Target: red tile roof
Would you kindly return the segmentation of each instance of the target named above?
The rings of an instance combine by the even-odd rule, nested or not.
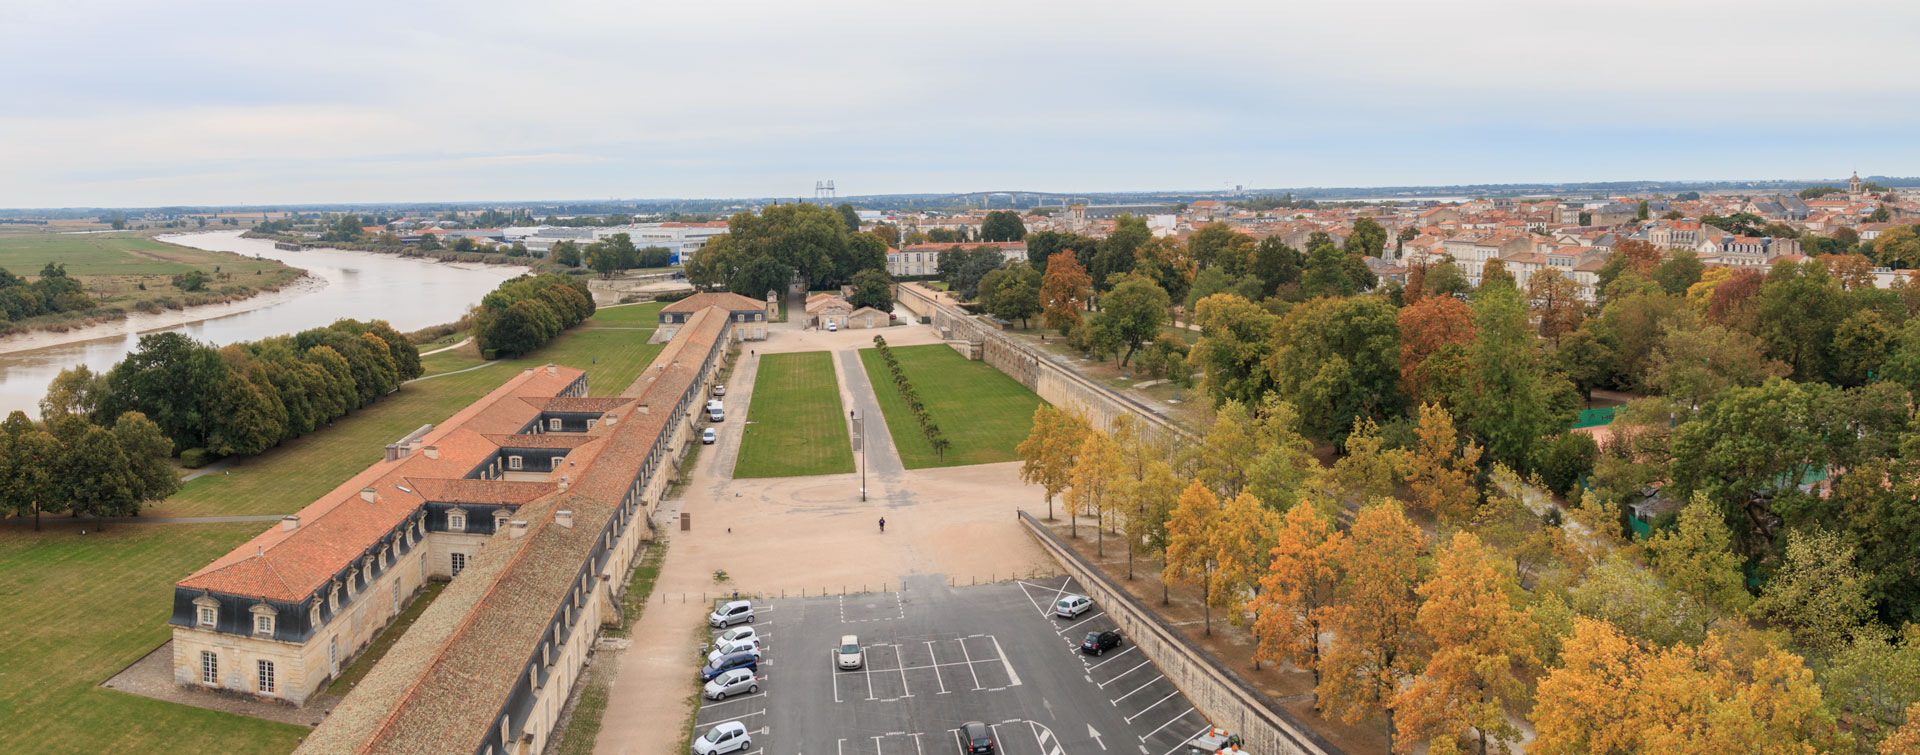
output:
[[[717,307],[731,312],[750,311],[763,311],[766,306],[765,302],[728,292],[700,293],[670,304],[661,310],[664,313],[692,313],[711,307]]]

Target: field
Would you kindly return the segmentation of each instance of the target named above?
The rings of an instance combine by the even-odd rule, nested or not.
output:
[[[1015,448],[1030,432],[1033,413],[1043,400],[1013,379],[983,362],[968,360],[943,344],[892,348],[893,353],[936,424],[951,443],[943,459],[929,446],[909,408],[902,399],[877,348],[859,352],[904,466],[909,469],[991,463],[1016,460]]]
[[[225,286],[241,286],[251,289],[281,285],[297,276],[295,269],[275,261],[252,258],[236,254],[199,250],[160,242],[148,237],[157,231],[74,234],[51,232],[44,229],[0,228],[0,268],[23,277],[34,278],[49,261],[64,264],[69,275],[80,278],[88,293],[104,307],[130,308],[138,301],[166,297],[181,299],[194,294],[173,287],[171,277],[198,269],[210,277],[201,296]]]
[[[853,456],[831,354],[823,351],[766,355],[761,358],[753,390],[752,401],[734,472],[735,478],[781,477],[855,472]]]
[[[96,685],[162,644],[171,636],[165,622],[170,611],[170,584],[261,531],[260,523],[241,524],[121,526],[83,536],[66,527],[39,534],[22,527],[0,528],[0,616],[6,617],[5,640],[0,649],[0,752],[146,752],[177,748],[197,752],[289,752],[307,729],[170,703],[101,688]]]
[[[627,387],[663,347],[645,343],[650,332],[602,327],[599,314],[557,338],[540,351],[527,357],[485,363],[468,347],[423,358],[428,375],[442,375],[404,385],[399,392],[333,422],[331,426],[286,443],[259,456],[239,460],[225,473],[210,474],[188,482],[179,493],[153,507],[148,514],[163,516],[259,515],[292,513],[381,458],[385,446],[422,425],[441,422],[467,404],[493,390],[519,370],[551,363],[587,369],[591,395],[616,395]],[[443,373],[478,367],[455,375]],[[642,309],[638,306],[608,310]]]

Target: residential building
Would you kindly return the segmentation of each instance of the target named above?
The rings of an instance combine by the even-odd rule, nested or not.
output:
[[[679,329],[693,322],[698,315],[710,309],[721,310],[734,325],[731,329],[734,341],[764,340],[766,336],[766,324],[779,316],[778,294],[770,291],[765,301],[727,292],[698,293],[668,305],[659,312],[655,341],[671,340]]]

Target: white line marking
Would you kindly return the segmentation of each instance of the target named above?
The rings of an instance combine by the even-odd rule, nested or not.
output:
[[[1175,691],[1156,701],[1132,716],[1126,717],[1126,721],[1130,723],[1135,719],[1144,714],[1161,703],[1178,695],[1177,688]]]
[[[916,755],[925,755],[921,745],[921,739],[922,733],[916,732],[911,735],[915,743]]]
[[[1190,707],[1188,709],[1140,738],[1143,742],[1148,738],[1153,736],[1173,723],[1183,718],[1196,710]]]
[[[1066,588],[1072,579],[1070,577],[1063,581],[1056,593],[1055,597],[1050,605],[1057,605]],[[1046,613],[1043,609],[1043,615]]]
[[[702,710],[708,709],[722,705],[735,703],[766,696],[765,691],[744,696],[734,697],[728,699],[716,701],[710,700],[703,704]]]
[[[1001,662],[1009,677],[1010,681],[1008,686],[1020,686],[1022,683],[1014,669],[1008,660],[996,637],[990,635],[990,639],[992,639]]]
[[[974,671],[970,654],[965,645],[964,641],[959,642],[963,652],[963,656],[966,660],[965,664],[973,678],[975,686],[974,691],[982,689],[977,676],[977,672]]]
[[[911,691],[906,677],[903,657],[899,645],[893,645],[896,655],[896,660],[903,686],[903,692],[902,697],[912,697]]]
[[[884,755],[880,747],[882,736],[877,735],[872,737],[875,741],[876,749],[876,755]]]
[[[1149,686],[1164,677],[1157,675],[1154,678],[1136,688],[1135,689],[1112,700],[1110,702],[1117,707],[1118,702],[1125,699],[1130,696]]]
[[[1106,682],[1099,683],[1099,687],[1103,689],[1108,685],[1120,679],[1133,671],[1137,670],[1150,664],[1151,660],[1142,660],[1139,664],[1113,677]]]
[[[944,686],[944,681],[938,669],[939,663],[937,660],[937,656],[934,651],[934,645],[933,641],[926,641],[929,651],[930,659],[936,673],[936,677],[941,691],[937,694],[947,694],[948,692]]]
[[[1202,735],[1208,733],[1213,727],[1209,726],[1198,731],[1181,740],[1176,746],[1162,755],[1174,755],[1175,752],[1181,750],[1186,747],[1188,743]]]
[[[1089,671],[1096,669],[1104,665],[1133,650],[1133,646],[1130,645],[1113,656],[1087,667]]]
[[[1045,608],[1042,608],[1038,602],[1034,600],[1026,582],[1017,582],[1021,587],[1023,594],[1029,601],[1032,606],[1043,616],[1047,613]]]
[[[1095,613],[1087,618],[1059,630],[1059,634],[1065,635],[1065,633],[1070,631],[1084,623],[1100,616],[1104,616],[1104,611]]]

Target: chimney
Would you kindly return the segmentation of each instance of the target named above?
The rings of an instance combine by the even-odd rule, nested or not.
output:
[[[300,515],[288,515],[282,518],[282,527],[283,531],[293,531],[298,529],[300,521]]]
[[[558,488],[559,492],[565,492],[569,487],[569,479],[563,476],[558,482]]]
[[[426,457],[431,460],[439,460],[439,449],[435,446],[427,446],[423,448],[423,452]]]
[[[528,523],[523,520],[514,520],[509,523],[509,535],[510,539],[518,539],[522,537],[527,533]]]
[[[545,366],[546,373],[550,376],[557,375],[557,368],[555,364],[550,362]]]
[[[404,459],[410,457],[414,445],[410,442],[402,442],[395,445],[397,454],[397,458]]]
[[[602,423],[609,426],[617,425],[618,420],[618,416],[612,413],[608,413],[602,416]]]
[[[573,529],[573,512],[570,510],[557,510],[554,515],[554,519],[555,523],[562,527],[569,529]]]
[[[371,487],[365,487],[360,492],[360,496],[363,501],[370,503],[377,503],[377,492],[375,488]]]
[[[384,454],[384,461],[391,462],[398,459],[398,445],[393,443],[385,445]]]

